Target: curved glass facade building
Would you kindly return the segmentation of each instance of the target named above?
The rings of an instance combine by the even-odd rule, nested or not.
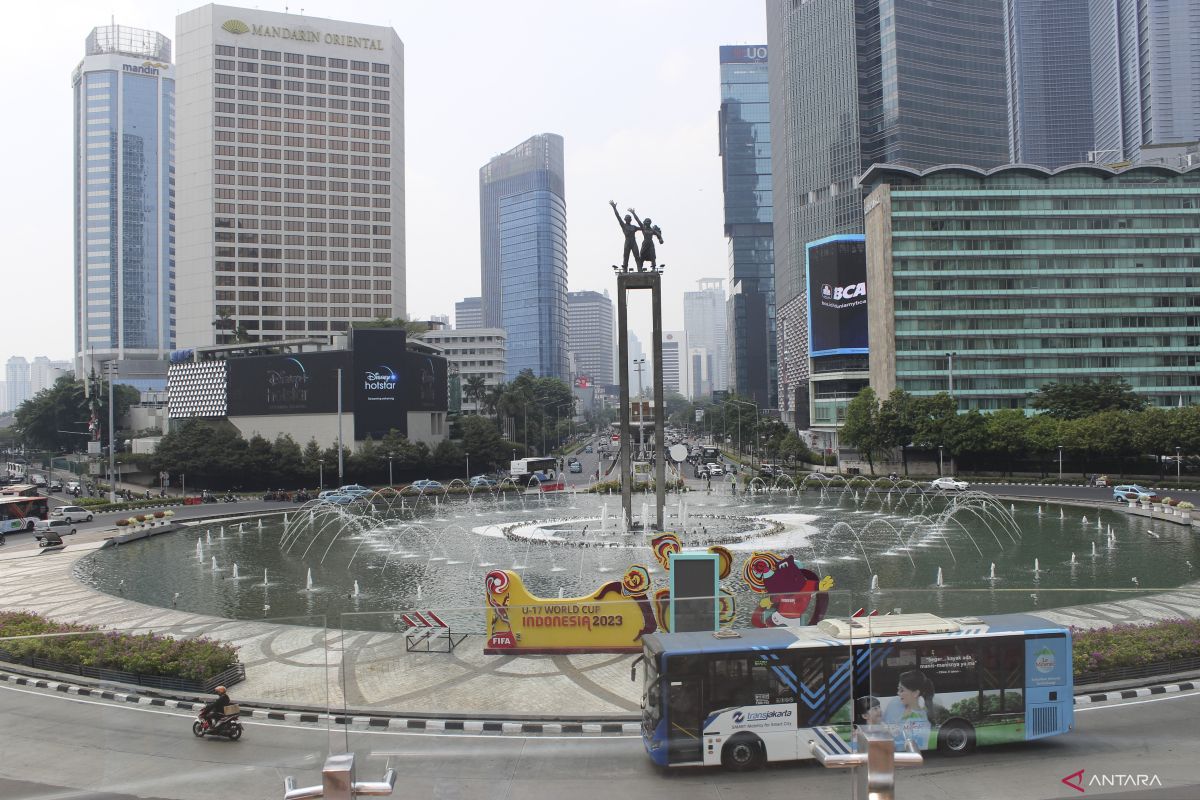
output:
[[[174,117],[175,85],[170,39],[153,31],[113,25],[95,28],[87,38],[85,57],[73,73],[75,181],[75,305],[77,374],[84,374],[99,360],[162,357],[175,345],[174,298]]]
[[[484,327],[502,327],[507,333],[507,380],[513,380],[522,370],[529,369],[536,376],[570,380],[567,322],[567,249],[563,151],[563,137],[548,133],[537,135],[489,161],[480,171],[481,277]]]
[[[1120,171],[1092,165],[1075,165],[1052,171],[1018,165],[982,170],[952,165],[923,171],[894,165],[875,165],[862,178],[866,191],[867,270],[871,385],[880,397],[898,387],[921,397],[951,390],[960,410],[1026,408],[1029,395],[1048,382],[1068,383],[1106,376],[1122,377],[1155,406],[1200,404],[1200,166],[1183,171],[1168,167],[1136,167]]]

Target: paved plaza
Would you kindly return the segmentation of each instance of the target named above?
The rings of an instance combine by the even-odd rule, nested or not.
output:
[[[93,624],[126,631],[154,631],[186,636],[208,636],[236,645],[248,679],[234,688],[234,695],[244,701],[336,709],[341,708],[437,715],[494,715],[504,717],[627,717],[638,712],[640,683],[630,680],[631,655],[484,656],[480,635],[469,636],[453,653],[406,652],[403,633],[349,631],[258,621],[240,621],[152,606],[102,593],[78,581],[72,573],[77,560],[100,548],[111,531],[90,531],[71,538],[65,551],[40,553],[34,548],[7,548],[0,552],[0,608],[29,610],[60,621]],[[1171,592],[1036,612],[1064,625],[1089,628],[1183,617],[1200,617],[1200,582]]]

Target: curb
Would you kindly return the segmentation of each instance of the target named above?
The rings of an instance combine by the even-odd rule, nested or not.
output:
[[[355,725],[370,728],[435,733],[457,732],[487,734],[605,735],[619,737],[640,735],[640,722],[544,722],[510,721],[499,719],[459,719],[413,718],[401,716],[381,716],[345,715],[320,712],[282,711],[239,703],[242,717],[305,724],[331,722],[336,725]],[[203,708],[204,703],[145,696],[112,690],[80,686],[53,680],[36,678],[0,671],[0,681],[22,686],[47,689],[62,693],[152,707],[160,707],[191,711]]]
[[[239,703],[242,717],[306,724],[332,723],[336,725],[355,725],[369,728],[434,733],[457,732],[487,734],[535,734],[627,737],[641,735],[641,724],[637,721],[589,722],[544,722],[506,721],[498,719],[459,719],[413,718],[398,716],[371,716],[273,710]],[[146,706],[171,708],[190,711],[204,707],[203,703],[145,696],[103,689],[84,687],[52,680],[33,678],[0,671],[0,681],[86,697],[93,697]],[[1074,706],[1079,707],[1121,700],[1191,691],[1200,688],[1200,682],[1190,681],[1099,693],[1074,695]]]
[[[1125,699],[1190,691],[1200,687],[1200,683],[1190,681],[1175,684],[1157,685],[1135,689],[1131,689],[1092,694],[1078,695],[1074,698],[1076,706],[1087,705]]]

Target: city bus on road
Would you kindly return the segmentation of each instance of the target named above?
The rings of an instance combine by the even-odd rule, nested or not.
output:
[[[510,461],[510,478],[519,485],[528,485],[536,475],[541,482],[554,481],[558,463],[557,458],[552,457],[526,458]]]
[[[659,766],[718,765],[737,770],[753,769],[768,761],[810,759],[813,742],[833,753],[849,753],[854,725],[881,725],[895,740],[897,750],[937,750],[954,756],[972,751],[975,746],[1031,740],[1064,733],[1073,729],[1073,669],[1070,631],[1036,615],[1022,614],[947,619],[925,613],[825,620],[815,626],[740,629],[726,632],[655,633],[643,637],[643,741],[649,757]]]
[[[5,496],[0,498],[0,535],[8,532],[25,530],[32,531],[37,520],[47,520],[49,515],[48,499],[41,497]]]

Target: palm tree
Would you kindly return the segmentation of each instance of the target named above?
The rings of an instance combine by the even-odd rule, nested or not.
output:
[[[506,386],[503,384],[499,384],[489,387],[481,398],[487,413],[493,416],[497,415],[503,402],[506,392]]]
[[[479,375],[473,375],[466,378],[463,384],[463,395],[470,401],[476,404],[476,410],[479,411],[482,398],[487,393],[488,389],[485,378]]]

